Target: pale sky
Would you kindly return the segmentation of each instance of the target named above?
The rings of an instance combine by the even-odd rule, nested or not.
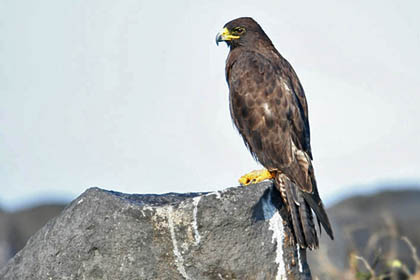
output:
[[[327,201],[357,186],[370,186],[390,182],[420,182],[420,131],[418,122],[420,118],[420,16],[420,1],[337,1],[333,0],[307,1],[185,1],[93,0],[89,1],[23,0],[0,0],[0,206],[8,208],[18,207],[29,201],[52,199],[73,199],[89,187],[95,186],[130,193],[151,193],[213,191],[237,185],[237,178],[258,166],[253,160],[232,124],[228,109],[228,90],[224,74],[224,67],[228,49],[224,44],[216,46],[215,37],[226,22],[239,16],[250,16],[259,22],[282,55],[291,62],[304,87],[308,101],[315,171],[321,196]]]

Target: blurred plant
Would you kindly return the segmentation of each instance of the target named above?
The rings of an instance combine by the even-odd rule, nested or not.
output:
[[[328,254],[325,248],[320,248],[318,256],[324,272],[321,278],[315,277],[315,279],[320,279],[324,280],[329,279],[352,280],[420,280],[420,260],[417,254],[416,248],[408,238],[399,236],[397,226],[391,215],[383,215],[387,229],[379,230],[370,236],[362,253],[369,256],[370,263],[356,249],[356,245],[352,237],[352,230],[359,230],[361,226],[356,226],[344,234],[348,237],[353,249],[349,252],[348,269],[345,270],[337,268],[328,258]],[[398,243],[402,241],[407,246],[411,253],[411,257],[414,262],[414,268],[412,273],[406,264],[398,258]],[[382,241],[386,241],[386,245],[389,246],[389,249],[385,254],[379,246]]]

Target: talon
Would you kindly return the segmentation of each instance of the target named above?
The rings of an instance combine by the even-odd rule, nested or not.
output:
[[[266,169],[261,169],[263,170],[255,170],[248,173],[239,178],[239,183],[243,186],[249,185],[250,184],[254,184],[265,180],[274,178],[274,172],[272,172]]]

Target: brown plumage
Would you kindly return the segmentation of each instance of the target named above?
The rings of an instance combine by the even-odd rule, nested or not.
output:
[[[310,135],[307,103],[303,89],[295,72],[291,66],[274,47],[271,41],[259,25],[251,18],[239,18],[227,23],[224,27],[223,33],[218,35],[216,42],[225,41],[231,49],[226,62],[226,77],[229,88],[230,111],[234,123],[252,154],[260,163],[275,174],[274,184],[280,192],[289,211],[296,241],[303,248],[318,248],[318,239],[313,220],[312,209],[316,215],[318,220],[333,240],[333,234],[329,221],[318,193],[312,163],[312,154],[310,144]]]

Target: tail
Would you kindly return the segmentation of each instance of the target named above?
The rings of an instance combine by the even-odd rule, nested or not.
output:
[[[279,190],[284,201],[287,206],[294,234],[295,239],[301,248],[308,248],[313,249],[318,248],[319,244],[317,233],[315,227],[312,210],[315,212],[318,222],[322,224],[329,236],[333,239],[332,230],[324,208],[315,187],[315,192],[312,194],[302,191],[298,186],[282,173],[277,173],[274,182],[275,187]]]
[[[334,238],[332,228],[330,223],[326,212],[318,192],[316,182],[313,176],[312,177],[312,183],[313,189],[312,193],[302,192],[304,199],[315,213],[318,221],[318,223],[322,224],[323,227],[330,238],[332,241]],[[320,230],[321,232],[321,227]]]

